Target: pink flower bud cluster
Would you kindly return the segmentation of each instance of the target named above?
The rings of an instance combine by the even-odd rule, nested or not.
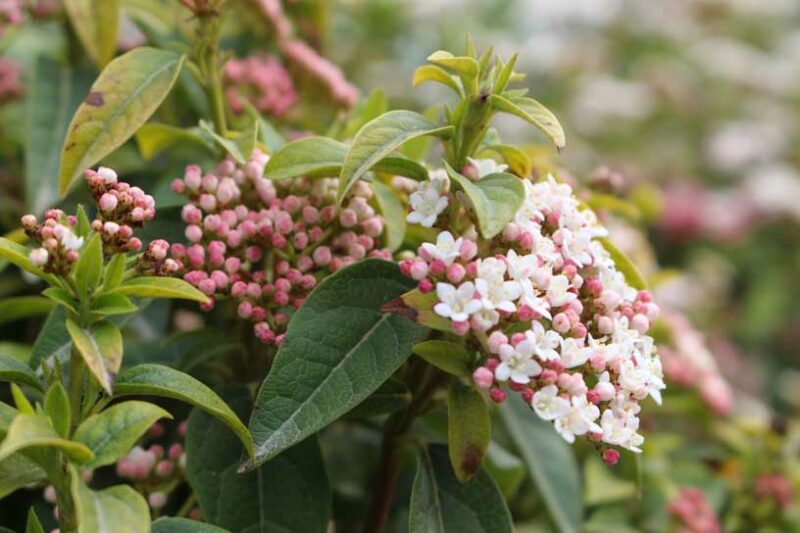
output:
[[[109,168],[101,167],[96,171],[88,169],[83,173],[90,193],[98,207],[96,218],[91,223],[92,229],[101,234],[105,256],[131,251],[138,252],[142,247],[142,241],[133,235],[134,228],[142,227],[146,221],[152,220],[155,215],[155,200],[140,188],[118,180],[116,172]]]
[[[341,70],[331,62],[320,55],[306,43],[297,39],[281,42],[281,51],[289,61],[315,78],[326,87],[332,99],[345,108],[351,108],[358,99],[358,90],[346,80]]]
[[[24,18],[23,3],[21,0],[0,0],[0,36],[3,35],[6,27],[11,26],[22,24]]]
[[[64,276],[68,274],[72,266],[79,258],[79,252],[84,243],[84,238],[76,236],[75,229],[78,220],[73,216],[68,216],[62,211],[58,209],[51,209],[45,212],[43,220],[41,224],[33,214],[24,215],[21,219],[21,224],[27,236],[41,246],[30,251],[29,259],[32,264],[48,273]]]
[[[762,474],[757,477],[755,484],[755,488],[756,496],[762,500],[772,500],[779,509],[784,510],[791,506],[794,502],[794,492],[791,481],[785,474],[778,473],[772,474]]]
[[[22,82],[20,65],[16,61],[5,58],[0,58],[0,104],[21,98],[24,94],[24,86]]]
[[[734,395],[729,383],[722,375],[715,359],[705,342],[701,333],[694,328],[685,316],[677,312],[671,311],[663,313],[662,318],[671,332],[671,338],[669,342],[659,344],[659,352],[666,377],[683,387],[696,389],[702,399],[715,413],[723,416],[731,413],[734,403]]]
[[[696,487],[682,487],[675,498],[668,504],[667,511],[679,524],[677,531],[685,533],[721,533],[722,527],[704,492]]]
[[[298,99],[293,82],[288,72],[276,57],[264,54],[260,54],[241,59],[229,59],[225,65],[223,71],[224,81],[227,85],[226,94],[230,107],[234,113],[241,113],[245,108],[243,100],[247,100],[256,107],[259,111],[279,117],[285,115]]]
[[[551,179],[535,184],[525,179],[526,198],[518,213],[501,234],[491,240],[477,239],[473,229],[456,239],[448,230],[439,233],[436,243],[422,243],[416,258],[401,262],[401,271],[418,281],[420,292],[435,294],[432,312],[449,322],[450,330],[484,353],[485,361],[473,372],[474,383],[498,403],[504,401],[507,393],[501,384],[520,394],[540,418],[551,421],[565,440],[573,443],[576,436],[585,435],[601,452],[607,463],[616,463],[620,454],[606,445],[618,446],[639,452],[643,437],[638,434],[640,402],[649,396],[660,402],[663,384],[661,364],[655,352],[653,339],[645,334],[660,311],[647,291],[636,291],[626,281],[609,254],[595,238],[606,234],[592,211],[582,209],[569,186]]]
[[[147,496],[149,504],[153,509],[158,510],[166,504],[167,494],[161,488],[176,485],[175,481],[183,479],[186,462],[186,455],[183,444],[186,435],[187,421],[183,420],[177,427],[177,441],[167,447],[155,443],[145,447],[138,445],[116,462],[116,472],[119,477],[133,481],[139,490]],[[156,423],[150,429],[146,438],[151,439],[161,438],[165,432],[165,427],[160,423]]]
[[[269,157],[257,150],[245,165],[238,166],[228,158],[212,173],[203,175],[200,168],[194,165],[187,166],[183,179],[173,181],[173,190],[187,196],[191,202],[183,207],[182,216],[187,225],[185,232],[188,245],[174,244],[170,250],[172,258],[181,262],[183,278],[213,299],[202,308],[209,310],[217,298],[230,298],[238,303],[238,316],[253,323],[256,336],[264,342],[281,343],[289,312],[300,307],[304,299],[320,280],[330,273],[366,257],[392,258],[390,251],[382,247],[383,219],[368,202],[372,193],[364,182],[357,184],[352,195],[340,209],[336,202],[337,179],[271,181],[262,177]]]

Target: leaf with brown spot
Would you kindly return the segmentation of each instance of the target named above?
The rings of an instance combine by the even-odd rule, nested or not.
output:
[[[60,194],[64,195],[83,170],[95,164],[129,139],[147,120],[165,99],[175,82],[185,59],[183,55],[174,52],[141,46],[117,58],[107,65],[93,85],[88,97],[78,109],[70,124],[62,152],[59,182]]]
[[[462,482],[468,481],[479,469],[487,452],[491,436],[491,420],[488,406],[479,392],[473,388],[456,382],[451,388],[448,395],[448,445],[451,464],[458,479]]]

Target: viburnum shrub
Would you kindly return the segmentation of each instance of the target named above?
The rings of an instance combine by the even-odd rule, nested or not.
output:
[[[660,313],[637,268],[612,244],[593,195],[561,170],[504,141],[490,123],[496,114],[512,115],[533,126],[562,151],[565,134],[556,117],[523,89],[509,87],[524,77],[490,50],[478,56],[470,39],[462,57],[438,50],[414,73],[413,86],[434,81],[455,93],[453,102],[424,114],[391,109],[379,90],[357,102],[357,91],[299,30],[280,1],[182,0],[173,4],[180,22],[169,27],[159,7],[125,6],[142,34],[126,35],[123,43],[150,42],[117,56],[119,2],[69,2],[50,21],[55,28],[67,17],[71,47],[83,46],[87,63],[66,72],[46,60],[36,61],[36,78],[52,82],[23,88],[13,75],[5,99],[31,97],[29,130],[49,139],[26,154],[29,175],[21,230],[0,239],[0,259],[21,268],[32,292],[17,301],[50,313],[28,357],[0,356],[0,379],[12,382],[13,405],[0,402],[0,496],[30,486],[39,502],[50,502],[60,532],[351,531],[513,531],[511,510],[535,508],[559,531],[578,531],[583,523],[581,476],[572,447],[587,464],[614,465],[634,488],[644,437],[640,420],[647,397],[660,403],[665,383],[650,329]],[[713,524],[705,500],[689,493],[673,501],[670,512],[684,523],[693,504]],[[766,498],[782,504],[788,491],[772,476],[758,482]],[[234,38],[224,14],[236,28],[266,22],[269,31],[250,40]],[[28,531],[56,524],[33,506],[28,516]],[[93,67],[100,73],[91,85],[82,76]],[[24,28],[27,16],[6,15]],[[78,108],[67,106],[82,86]],[[60,152],[49,146],[64,137]],[[236,53],[219,45],[235,42]]]

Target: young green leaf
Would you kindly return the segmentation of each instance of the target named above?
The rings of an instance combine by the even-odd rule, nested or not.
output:
[[[440,331],[448,332],[452,332],[452,330],[449,319],[440,316],[433,311],[433,307],[438,302],[435,292],[423,293],[418,289],[414,289],[401,296],[402,303],[407,308],[408,314],[402,313],[417,323],[426,327]]]
[[[338,176],[348,150],[347,145],[325,137],[312,136],[302,138],[288,143],[272,155],[265,168],[265,179],[278,179],[293,178],[302,176],[312,177]]]
[[[250,456],[253,456],[253,442],[246,428],[228,405],[209,388],[201,382],[187,374],[163,365],[153,364],[141,364],[128,369],[118,377],[115,387],[115,397],[135,395],[145,395],[165,397],[179,400],[195,406],[209,413],[223,421],[241,440]]]
[[[152,523],[151,529],[151,533],[229,533],[228,531],[208,523],[177,517],[162,517]]]
[[[92,459],[93,454],[90,449],[80,443],[64,439],[57,433],[50,423],[47,417],[41,414],[23,414],[16,415],[9,428],[5,438],[0,445],[0,461],[3,461],[18,451],[41,447],[57,448],[61,450],[75,462],[84,463]]]
[[[306,300],[290,322],[285,341],[281,346],[269,374],[261,387],[249,425],[256,445],[256,459],[248,464],[249,468],[263,463],[334,421],[360,403],[379,387],[407,359],[412,347],[424,333],[424,329],[397,314],[380,312],[381,307],[404,293],[413,286],[413,281],[401,274],[396,264],[378,260],[370,259],[340,270],[323,281]]]
[[[108,292],[113,293],[133,296],[141,298],[171,298],[191,300],[203,303],[208,302],[207,296],[188,283],[181,279],[164,277],[150,276],[143,276],[130,279]]]
[[[22,390],[17,384],[12,382],[10,387],[11,389],[12,397],[18,411],[23,414],[33,414],[35,411],[32,405]]]
[[[492,107],[497,111],[508,113],[523,119],[538,128],[554,143],[560,153],[565,147],[565,135],[562,127],[553,113],[537,101],[531,98],[516,96],[503,96],[492,93],[490,100]]]
[[[385,223],[385,228],[384,232],[386,240],[386,245],[390,250],[395,251],[402,245],[406,229],[405,211],[393,188],[378,181],[373,181],[370,185],[375,195],[380,211],[383,216]]]
[[[88,241],[84,248],[82,249],[78,260],[73,270],[76,289],[81,298],[87,298],[99,284],[103,271],[102,241],[99,233],[95,233]]]
[[[510,533],[514,530],[510,512],[500,492],[489,474],[481,468],[469,482],[462,483],[457,479],[450,465],[446,447],[439,445],[432,445],[427,450],[421,447],[418,454],[418,467],[412,490],[409,514],[409,533],[447,533],[451,532],[468,533]]]
[[[224,137],[216,132],[214,125],[206,121],[201,119],[199,123],[200,130],[205,134],[212,138],[215,143],[221,147],[240,164],[246,163],[246,158],[244,154],[240,149],[239,145],[234,141],[236,139]]]
[[[88,216],[84,207],[82,204],[79,204],[77,208],[75,232],[77,236],[87,238],[90,236],[91,226]]]
[[[448,445],[450,460],[456,476],[462,483],[472,478],[481,466],[486,455],[491,437],[491,421],[489,409],[483,397],[475,388],[456,382],[449,390],[447,403],[448,409]]]
[[[120,21],[120,0],[65,0],[64,5],[75,32],[89,56],[97,66],[101,68],[109,62],[116,51]]]
[[[26,524],[26,528],[25,533],[44,533],[42,526],[37,516],[33,507],[31,507],[28,512]]]
[[[112,391],[114,380],[121,366],[123,351],[122,337],[119,328],[110,322],[106,321],[96,322],[88,330],[79,326],[69,317],[66,321],[67,329],[75,347],[81,355],[87,367],[108,394],[112,396]]]
[[[4,259],[10,263],[47,281],[52,285],[60,285],[59,281],[52,275],[44,272],[30,263],[28,256],[29,252],[28,248],[4,237],[0,237],[0,259]]]
[[[623,274],[627,282],[633,287],[639,290],[647,290],[647,284],[642,274],[633,262],[618,248],[607,238],[597,238],[598,241],[609,254],[616,265],[617,269]]]
[[[0,354],[0,381],[8,381],[31,386],[43,392],[43,385],[33,370],[28,365],[9,355],[4,354]]]
[[[121,283],[125,270],[127,258],[126,254],[122,253],[118,253],[113,256],[107,264],[103,278],[103,291],[107,291],[117,287]]]
[[[249,107],[246,114],[248,118],[246,125],[234,138],[234,142],[245,160],[249,160],[256,145],[257,141],[260,121],[258,112],[254,108]]]
[[[132,313],[138,310],[137,306],[133,304],[127,296],[117,293],[105,293],[92,300],[91,307],[92,312],[100,316],[107,316]]]
[[[530,159],[524,151],[514,146],[501,144],[494,144],[483,147],[483,150],[490,150],[500,154],[508,165],[511,171],[518,176],[524,178],[530,176],[532,171],[532,164]]]
[[[552,424],[539,418],[517,395],[512,395],[501,407],[500,411],[505,425],[540,493],[555,525],[561,532],[576,532],[581,530],[583,511],[580,497],[575,496],[582,494],[579,470],[576,460],[569,446],[555,431]]]
[[[457,57],[448,52],[439,50],[430,55],[427,59],[427,61],[436,65],[448,68],[456,72],[459,76],[468,95],[472,95],[476,94],[478,89],[477,82],[480,68],[477,60],[472,57],[463,56]]]
[[[522,181],[516,176],[505,173],[499,173],[491,174],[482,178],[477,182],[473,182],[453,169],[450,165],[444,162],[446,170],[451,179],[460,185],[472,204],[472,208],[476,216],[481,235],[486,239],[490,239],[500,233],[504,228],[514,217],[524,201],[524,187]]]
[[[451,136],[453,130],[451,126],[440,127],[418,113],[400,110],[388,112],[365,124],[356,135],[345,159],[339,178],[339,191],[338,195],[340,199],[347,193],[354,183],[382,159],[405,142],[418,137],[430,135],[445,137]]]
[[[375,172],[407,177],[419,181],[423,181],[429,178],[428,170],[422,165],[396,152],[379,161],[372,169]]]
[[[76,505],[79,524],[78,533],[150,533],[150,513],[148,505],[143,496],[132,487],[128,485],[116,485],[102,490],[94,491],[87,487],[81,479],[80,475],[73,470],[71,475],[72,483],[71,492]]]
[[[53,302],[40,296],[21,296],[19,297],[3,298],[0,302],[0,324],[2,324],[24,318],[47,314],[53,307]]]
[[[459,96],[463,96],[463,91],[459,81],[448,73],[443,69],[434,65],[424,65],[417,68],[413,75],[412,85],[415,89],[420,85],[426,82],[432,82],[439,83],[446,86],[456,92]]]
[[[66,391],[60,382],[55,382],[49,388],[45,396],[45,413],[50,420],[51,425],[61,437],[68,438],[69,434],[71,419],[69,400]]]
[[[6,459],[0,462],[0,499],[4,498],[13,492],[24,487],[45,481],[47,479],[47,475],[42,468],[33,461],[21,453],[15,453]]]
[[[88,91],[93,78],[89,72],[60,63],[47,56],[40,55],[37,59],[30,78],[26,82],[26,124],[24,149],[25,153],[25,194],[26,206],[31,213],[40,213],[55,203],[58,197],[58,188],[57,184],[61,150],[70,120]]]
[[[190,415],[186,438],[187,465],[186,474],[206,521],[231,531],[290,531],[314,533],[325,533],[331,517],[331,493],[319,445],[313,436],[249,473],[241,474],[237,472],[242,457],[242,448],[235,435],[216,418],[196,408]],[[221,397],[241,416],[251,412],[252,402],[249,390],[243,386],[227,386],[218,390]]]
[[[196,127],[190,128],[182,128],[160,123],[151,122],[143,125],[135,132],[135,138],[141,155],[146,161],[150,161],[165,150],[178,143],[187,142],[210,151],[215,147],[201,133],[201,129]]]
[[[439,340],[431,340],[416,344],[413,348],[413,352],[431,364],[448,373],[460,377],[469,377],[473,370],[472,359],[468,351],[463,345],[452,342]]]
[[[146,47],[139,47],[113,60],[101,73],[84,102],[78,109],[70,124],[62,151],[59,184],[60,193],[64,195],[83,170],[93,165],[128,140],[158,107],[170,91],[179,73],[185,57],[173,52]]]
[[[94,457],[86,466],[90,468],[95,468],[113,463],[128,452],[151,426],[160,418],[173,418],[170,414],[160,407],[151,403],[139,401],[127,401],[122,403],[116,404],[98,414],[90,416],[78,426],[73,439],[84,444],[94,453]]]

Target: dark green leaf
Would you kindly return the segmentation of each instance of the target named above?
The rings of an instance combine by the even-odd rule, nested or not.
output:
[[[0,354],[0,381],[8,381],[31,386],[41,391],[43,387],[41,382],[33,370],[28,365],[9,355],[4,354]]]
[[[152,522],[151,533],[230,533],[226,530],[207,523],[192,520],[184,518],[174,517],[164,517]]]
[[[456,383],[450,389],[448,396],[448,445],[450,461],[457,478],[462,482],[468,481],[480,468],[487,451],[491,437],[491,421],[489,409],[484,399],[478,391],[472,387]]]
[[[26,525],[26,529],[25,533],[44,533],[42,526],[35,512],[33,507],[31,507],[28,512],[27,520]]]
[[[22,296],[20,297],[5,298],[0,301],[0,324],[2,324],[24,318],[47,314],[53,307],[52,302],[46,298],[39,296]]]
[[[33,461],[20,453],[15,453],[4,460],[0,461],[0,500],[15,491],[22,488],[44,481],[47,477],[45,471]]]
[[[399,315],[381,312],[381,307],[410,289],[414,282],[401,274],[396,264],[375,260],[366,260],[336,272],[320,284],[295,314],[288,327],[286,338],[260,391],[249,425],[256,444],[256,464],[260,464],[301,441],[341,416],[360,403],[379,387],[407,359],[412,347],[424,333],[424,329]]]

